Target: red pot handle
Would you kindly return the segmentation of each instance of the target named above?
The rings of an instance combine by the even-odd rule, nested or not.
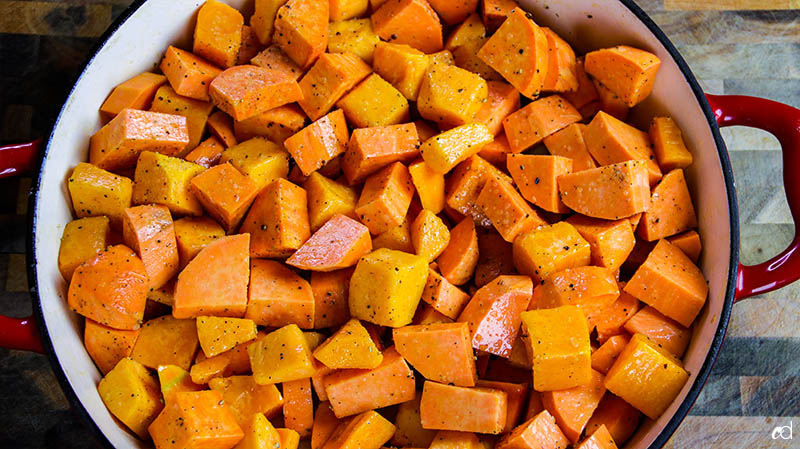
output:
[[[720,127],[739,125],[758,128],[774,134],[781,144],[783,157],[784,186],[793,221],[797,224],[800,219],[800,163],[800,110],[784,104],[764,99],[745,96],[719,96],[706,94],[707,98]],[[789,246],[776,256],[763,263],[750,266],[739,264],[736,283],[735,301],[780,288],[800,279],[800,235],[796,228],[794,238]]]
[[[24,318],[13,318],[0,315],[0,347],[38,352],[42,353],[43,349],[35,318],[32,316]],[[26,143],[0,146],[0,178],[14,176],[33,171],[36,167],[42,140],[37,139]]]

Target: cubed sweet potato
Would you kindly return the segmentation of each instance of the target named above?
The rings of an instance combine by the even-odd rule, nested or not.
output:
[[[161,400],[159,387],[154,375],[139,363],[129,358],[122,358],[118,364],[101,379],[98,385],[98,392],[103,402],[112,414],[141,438],[147,438],[147,428],[159,414],[163,408]]]
[[[371,73],[371,68],[354,53],[323,53],[298,83],[304,96],[297,102],[311,120],[316,120],[327,114],[334,105],[343,95]]]
[[[287,428],[297,432],[298,437],[305,438],[309,436],[313,425],[314,413],[310,379],[306,378],[282,383],[282,390],[284,398],[283,413],[284,423]]]
[[[422,300],[441,313],[453,319],[457,318],[470,299],[469,295],[464,292],[434,270],[429,270],[427,282],[422,296]]]
[[[316,271],[332,271],[352,266],[356,264],[361,256],[371,251],[372,245],[368,227],[344,215],[335,215],[314,233],[292,256],[287,259],[286,263],[301,269]]]
[[[359,220],[369,229],[372,234],[380,234],[402,223],[408,211],[414,192],[414,187],[408,170],[401,162],[395,162],[368,177],[356,206],[355,213]]]
[[[667,238],[668,241],[679,248],[696,264],[702,250],[702,245],[699,234],[696,231],[692,230]]]
[[[629,335],[621,334],[609,338],[597,349],[593,352],[591,357],[592,365],[592,369],[604,374],[606,374],[616,359],[630,340]]]
[[[646,161],[637,160],[617,163],[563,175],[558,180],[561,199],[566,206],[579,213],[592,217],[613,220],[629,217],[645,211],[649,203],[650,193]]]
[[[206,60],[187,51],[169,45],[159,67],[167,78],[172,89],[179,95],[197,100],[209,101],[209,86],[215,77],[223,71]]]
[[[482,210],[495,228],[506,241],[513,242],[519,235],[543,225],[548,224],[539,215],[523,198],[511,183],[497,177],[492,177],[486,183],[476,201],[476,206]]]
[[[562,92],[572,92],[578,90],[578,82],[576,70],[576,57],[574,51],[567,42],[551,29],[544,27],[542,29],[547,37],[549,61],[547,73],[543,85],[543,90],[547,91]]]
[[[478,449],[485,448],[478,434],[471,432],[466,432],[446,430],[440,430],[434,434],[434,438],[428,449],[453,449],[457,448],[470,449]],[[487,434],[484,441],[491,442],[493,436]]]
[[[453,171],[447,176],[445,189],[446,193],[446,204],[458,212],[472,218],[475,224],[482,227],[491,227],[492,224],[483,211],[476,206],[477,199],[488,180],[496,177],[512,183],[512,178],[489,163],[478,155],[474,155],[457,165]],[[481,149],[485,149],[489,144],[485,144]]]
[[[351,186],[361,182],[369,175],[390,164],[398,161],[407,162],[416,157],[419,152],[419,142],[416,127],[413,123],[356,129],[352,133],[342,161],[342,170]]]
[[[507,167],[516,185],[525,199],[547,211],[555,213],[565,213],[570,210],[559,199],[557,178],[563,174],[572,172],[572,160],[561,156],[530,155],[512,154],[507,155]]]
[[[657,185],[653,188],[648,208],[643,214],[641,223],[637,228],[637,234],[649,242],[672,236],[691,229],[697,226],[697,219],[691,196],[682,169],[675,169],[665,175]]]
[[[624,45],[620,45],[615,47],[598,50],[587,53],[585,57],[585,69],[588,74],[595,78],[624,100],[628,107],[632,107],[647,98],[652,90],[660,63],[659,58],[650,52]]]
[[[687,167],[693,163],[693,156],[686,146],[680,129],[671,117],[655,117],[651,122],[649,130],[649,134],[653,145],[653,150],[659,165],[663,171],[668,172],[675,169],[682,169]]]
[[[542,394],[542,401],[545,408],[555,419],[567,438],[573,443],[577,442],[592,414],[607,390],[603,384],[604,378],[603,374],[592,370],[589,382],[572,388],[554,391],[547,391]]]
[[[180,392],[191,391],[201,391],[205,387],[195,384],[191,379],[189,372],[175,365],[162,365],[157,368],[158,379],[162,395],[165,398],[170,395]]]
[[[518,422],[523,413],[528,393],[529,388],[527,383],[516,383],[501,381],[481,380],[477,381],[476,386],[480,388],[487,388],[506,392],[507,396],[507,412],[506,425],[503,432],[511,432]]]
[[[301,99],[303,94],[296,81],[281,72],[250,65],[230,67],[214,78],[209,87],[209,95],[213,103],[222,110],[238,121],[244,120],[269,110]]]
[[[501,439],[496,446],[497,449],[557,449],[568,447],[569,442],[561,430],[556,423],[554,417],[547,410],[542,410],[534,416],[530,417],[526,422],[517,427],[510,433]],[[536,391],[531,394],[538,394]]]
[[[588,320],[608,307],[619,297],[619,290],[614,272],[607,268],[590,266],[570,268],[549,275],[541,285],[537,286],[534,296],[535,307],[541,309],[553,308],[565,305],[574,305],[580,308]]]
[[[303,174],[307,176],[341,154],[346,150],[349,134],[344,113],[341,109],[337,109],[312,123],[284,141],[284,145]]]
[[[98,323],[90,319],[86,319],[84,329],[84,346],[92,359],[103,374],[106,374],[114,368],[120,360],[130,356],[134,345],[138,337],[140,330],[120,330],[111,328]]]
[[[589,383],[592,377],[589,332],[585,317],[578,307],[571,305],[565,305],[558,308],[530,310],[521,314],[523,336],[533,362],[533,388],[537,391],[545,391],[562,390]]]
[[[283,73],[289,77],[298,81],[303,76],[304,71],[276,45],[272,45],[261,51],[251,59],[249,63],[253,65]]]
[[[420,408],[422,426],[428,429],[451,430],[465,432],[475,432],[493,434],[502,433],[505,427],[507,412],[507,394],[503,391],[481,388],[468,388],[449,385],[445,385],[430,381],[425,381]]]
[[[500,275],[509,275],[517,273],[514,266],[513,251],[512,245],[504,240],[499,234],[493,231],[484,231],[477,233],[477,239],[479,252],[479,256],[474,271],[474,280],[476,287],[481,287]]]
[[[625,287],[625,291],[686,327],[692,323],[704,305],[708,294],[709,287],[704,275],[700,270],[679,248],[665,240],[660,240],[645,261],[637,270]]]
[[[642,334],[650,338],[654,342],[671,353],[678,358],[682,357],[688,345],[692,335],[691,330],[668,318],[652,307],[647,306],[637,312],[628,320],[624,323],[624,329],[631,334]]]
[[[310,283],[315,302],[314,313],[314,328],[323,328],[339,326],[347,321],[350,317],[348,303],[349,281],[353,270],[344,269],[330,272],[312,272]]]
[[[218,66],[226,68],[231,67],[237,64],[239,50],[242,40],[242,28],[244,24],[244,18],[238,10],[225,3],[214,0],[207,0],[198,11],[193,38],[193,52]]]
[[[371,20],[375,33],[383,39],[392,43],[407,44],[425,53],[433,53],[441,50],[443,46],[442,26],[436,13],[429,3],[425,0],[386,0],[378,9],[374,11]]]
[[[123,220],[123,239],[126,245],[135,250],[144,264],[151,289],[157,289],[173,278],[179,269],[179,261],[172,217],[167,207],[158,205],[144,205],[125,209]]]
[[[607,393],[600,403],[592,416],[586,426],[586,434],[592,434],[601,426],[605,426],[615,442],[620,445],[624,444],[633,434],[639,425],[640,412],[622,399],[612,394]]]
[[[250,319],[259,325],[277,327],[293,324],[305,329],[313,328],[314,309],[315,303],[310,284],[304,279],[280,262],[268,260],[254,259],[250,262],[250,277],[248,301],[245,317]]]
[[[148,72],[144,72],[116,86],[100,107],[100,112],[111,119],[124,109],[135,109],[144,110],[149,107],[154,97],[156,92],[167,80],[165,76]]]
[[[328,42],[329,3],[312,0],[290,0],[278,9],[274,24],[275,32],[273,38],[275,43],[300,67],[304,69],[312,65],[326,49]]]
[[[459,316],[457,321],[469,323],[473,348],[507,358],[520,331],[520,314],[527,309],[533,289],[533,285],[530,278],[526,276],[500,276],[479,289],[473,296]]]
[[[565,157],[573,160],[573,171],[580,171],[597,167],[596,163],[589,152],[584,137],[584,133],[586,125],[579,123],[575,123],[545,138],[543,142],[547,149],[551,155]]]
[[[282,178],[278,178],[261,191],[243,222],[240,232],[249,233],[251,237],[250,252],[251,257],[261,257],[284,258],[296,251],[310,236],[310,231],[307,208],[307,195],[304,189]]]
[[[590,245],[592,257],[591,264],[614,270],[618,269],[627,258],[635,245],[635,237],[628,220],[607,221],[578,215],[574,215],[566,221],[573,226]]]
[[[94,257],[80,264],[74,271],[67,294],[69,307],[79,314],[111,328],[125,330],[137,329],[142,322],[149,283],[144,264],[132,250],[122,244],[109,247]]]
[[[234,446],[244,437],[244,433],[235,418],[230,407],[219,392],[211,390],[207,391],[177,393],[167,398],[164,411],[147,427],[156,447],[189,447],[230,448]]]
[[[335,416],[341,418],[372,410],[413,400],[415,396],[415,383],[413,371],[409,368],[402,356],[393,347],[386,349],[383,353],[383,362],[377,368],[370,370],[341,370],[333,372],[324,379],[325,389]]]
[[[215,166],[196,176],[191,180],[190,189],[201,203],[206,211],[219,222],[229,232],[238,227],[250,205],[258,193],[258,186],[249,178],[236,169],[232,164],[226,163]]]
[[[477,123],[472,123],[453,128],[427,140],[420,146],[420,153],[431,169],[439,173],[445,174],[461,162],[478,152],[484,145],[493,140],[493,136],[486,125]]]
[[[477,122],[486,124],[492,134],[496,136],[503,131],[503,120],[509,115],[519,109],[520,105],[520,99],[519,92],[511,85],[501,81],[495,81],[491,80],[487,81],[488,93],[487,100],[478,111],[475,115],[473,120]]]
[[[168,114],[130,109],[125,109],[90,138],[89,161],[100,168],[110,170],[119,170],[132,167],[136,164],[139,154],[144,151],[151,151],[169,155],[175,155],[182,151],[189,141],[186,117],[180,115]]]
[[[244,315],[247,302],[247,287],[249,280],[249,234],[240,234],[217,239],[203,248],[181,272],[178,276],[174,296],[173,315],[177,318],[187,318],[208,315],[239,317]]]
[[[588,151],[599,164],[605,165],[632,160],[646,160],[650,185],[654,185],[661,178],[662,173],[655,159],[648,134],[606,113],[601,111],[594,118],[585,129],[584,136]]]
[[[634,297],[623,290],[624,284],[620,283],[620,294],[616,301],[606,308],[593,316],[589,323],[590,327],[593,326],[597,329],[597,339],[600,344],[615,335],[619,335],[624,333],[623,326],[629,319],[637,313],[641,306],[640,302]]]
[[[397,351],[418,371],[427,379],[442,383],[468,387],[474,386],[477,378],[469,325],[463,323],[449,323],[407,326],[393,330],[393,338]]]
[[[211,103],[179,95],[173,88],[168,85],[163,85],[157,91],[150,107],[150,111],[162,113],[175,114],[186,117],[186,125],[189,139],[189,143],[176,155],[179,157],[184,156],[197,147],[201,140],[205,131],[208,119],[214,106]],[[189,161],[199,163],[188,158]]]
[[[552,95],[534,101],[506,117],[503,121],[503,125],[512,153],[518,153],[540,142],[547,137],[568,126],[581,120],[581,114],[560,95]]]

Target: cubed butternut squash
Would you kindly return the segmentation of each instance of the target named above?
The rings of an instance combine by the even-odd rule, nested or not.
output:
[[[327,114],[338,100],[362,80],[371,73],[371,68],[354,53],[323,53],[298,83],[304,96],[297,102],[311,120],[316,120]]]
[[[204,171],[204,167],[178,158],[148,151],[140,153],[137,164],[133,190],[133,203],[139,205],[154,203],[164,205],[174,214],[187,215],[202,215],[202,206],[189,190],[191,178]]]
[[[274,25],[275,31],[273,37],[274,42],[300,67],[304,69],[312,65],[326,49],[328,42],[329,3],[312,0],[290,0],[278,9]]]
[[[520,273],[531,276],[535,283],[539,283],[553,273],[569,268],[584,266],[590,264],[591,254],[590,245],[578,232],[572,225],[566,222],[559,222],[549,226],[543,226],[535,230],[523,234],[513,242],[513,255],[514,265]]]
[[[378,74],[372,73],[336,103],[337,107],[342,109],[349,122],[355,127],[363,128],[367,127],[384,126],[402,123],[409,121],[409,104],[403,94]]]
[[[229,350],[240,344],[247,342],[256,338],[257,331],[255,322],[249,319],[229,318],[210,316],[205,316],[196,318],[197,335],[201,349],[207,357],[212,357]]]
[[[371,338],[365,327],[356,319],[352,319],[346,323],[330,337],[314,350],[313,354],[315,358],[329,368],[334,369],[373,369],[380,365],[383,360],[383,356]]]
[[[344,113],[341,109],[337,109],[312,123],[284,141],[284,145],[303,174],[307,176],[324,166],[328,162],[343,153],[346,148],[349,135]]]
[[[408,168],[413,183],[423,208],[437,214],[444,208],[445,200],[445,179],[443,175],[431,169],[424,160],[420,160],[409,165]]]
[[[159,414],[164,407],[161,401],[159,387],[154,375],[149,372],[143,365],[129,358],[122,358],[118,364],[101,379],[98,385],[98,392],[103,402],[112,414],[141,438],[147,438],[147,428]]]
[[[197,329],[195,321],[190,319],[176,319],[169,315],[165,315],[145,322],[142,327],[130,357],[150,369],[156,369],[161,365],[176,365],[185,370],[189,369],[194,359],[199,345]]]
[[[488,94],[488,87],[486,81],[478,75],[453,65],[438,65],[429,70],[422,80],[417,101],[417,107],[420,114],[423,118],[436,122],[441,127],[447,128],[473,122],[476,114],[487,100]]]
[[[453,128],[428,139],[420,146],[420,153],[427,164],[433,171],[443,174],[447,173],[460,163],[478,152],[483,146],[492,141],[494,137],[486,125],[479,123],[470,123]]]
[[[289,154],[277,144],[262,137],[255,137],[230,147],[223,151],[219,162],[224,164],[229,162],[254,182],[259,190],[262,190],[274,181],[287,176],[289,171]]]
[[[379,449],[384,444],[390,440],[395,431],[395,426],[375,411],[370,410],[362,413],[345,422],[340,423],[322,447],[322,449],[349,449],[353,448],[372,449]]]
[[[258,338],[255,342],[247,347],[255,382],[260,385],[276,384],[310,377],[315,373],[312,364],[312,354],[307,340],[298,326],[294,324],[289,324]]]
[[[333,22],[329,23],[328,53],[340,53],[351,52],[357,55],[364,61],[369,64],[373,64],[374,52],[377,45],[381,42],[380,39],[373,30],[372,23],[368,17],[363,19],[356,19]],[[373,68],[377,71],[377,67]]]
[[[238,10],[225,3],[214,0],[207,0],[198,11],[193,38],[193,52],[218,66],[226,68],[236,65],[240,46],[242,41],[242,28],[244,24],[244,18]]]
[[[431,211],[423,209],[417,216],[410,226],[411,238],[416,254],[431,262],[439,256],[447,247],[450,240],[450,233],[446,224],[436,215]]]
[[[207,217],[185,217],[174,222],[174,229],[180,264],[181,268],[185,267],[203,248],[215,240],[225,236],[225,231],[213,220]]]
[[[64,228],[59,249],[58,260],[59,270],[64,278],[69,282],[76,268],[82,263],[94,257],[106,248],[110,242],[110,219],[106,216],[81,218],[71,221]]]

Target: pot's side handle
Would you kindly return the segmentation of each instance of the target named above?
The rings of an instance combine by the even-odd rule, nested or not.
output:
[[[33,316],[22,318],[13,318],[0,315],[0,347],[14,349],[43,352],[40,336]],[[0,178],[15,176],[35,170],[42,139],[38,139],[25,143],[0,146]]]
[[[758,128],[769,132],[776,136],[782,146],[783,162],[784,186],[791,213],[796,226],[795,235],[790,245],[776,256],[763,263],[750,266],[739,264],[736,283],[735,301],[774,290],[800,279],[800,234],[797,229],[797,224],[800,219],[800,145],[800,110],[784,104],[764,99],[745,96],[720,96],[706,94],[707,98],[720,127],[739,125]]]

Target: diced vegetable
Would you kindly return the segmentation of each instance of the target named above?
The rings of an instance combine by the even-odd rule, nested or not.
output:
[[[378,367],[383,360],[383,356],[360,321],[356,319],[352,319],[314,350],[313,354],[316,359],[331,369],[373,369]]]
[[[615,220],[631,216],[646,210],[649,203],[649,197],[650,193],[647,170],[645,161],[636,160],[612,164],[560,176],[558,180],[561,199],[567,207],[579,213],[591,217]]]
[[[521,235],[513,242],[513,259],[516,269],[522,274],[531,276],[535,283],[539,283],[554,273],[565,269],[589,265],[591,254],[590,244],[580,236],[576,228],[567,222],[559,222],[549,226],[544,226]]]
[[[640,333],[647,336],[654,342],[671,353],[676,357],[682,357],[688,345],[691,338],[691,330],[684,327],[671,319],[666,317],[660,313],[653,307],[647,306],[640,310],[628,320],[624,323],[625,330],[632,334]]]
[[[371,19],[375,33],[383,39],[392,43],[407,44],[425,53],[433,53],[441,50],[443,46],[442,26],[436,13],[429,3],[425,0],[385,0],[381,6],[373,12]]]
[[[69,281],[76,268],[82,263],[93,258],[107,247],[110,242],[110,219],[105,216],[83,218],[71,221],[65,227],[61,239],[58,258],[59,270],[65,280]]]
[[[374,73],[365,79],[335,104],[342,109],[349,122],[356,127],[361,128],[392,125],[407,122],[410,116],[408,102],[401,92],[380,76]]]
[[[120,330],[111,328],[98,323],[90,319],[86,319],[84,329],[84,346],[92,359],[103,374],[109,373],[117,364],[120,360],[130,357],[132,351],[141,330]]]
[[[225,318],[210,316],[205,317],[198,317],[196,321],[197,335],[200,345],[204,353],[209,358],[229,350],[238,345],[255,339],[257,333],[256,324],[250,319]]]
[[[297,102],[311,120],[316,120],[327,114],[334,105],[343,95],[371,73],[371,68],[356,55],[352,53],[324,53],[298,83],[304,96]]]
[[[247,347],[255,382],[261,385],[276,384],[311,377],[314,373],[314,369],[311,363],[312,355],[308,343],[299,327],[294,324],[289,324],[257,339],[255,343]]]
[[[393,338],[398,352],[417,370],[427,379],[442,383],[468,387],[474,386],[477,378],[469,328],[468,323],[443,323],[424,325],[407,326],[393,330]]]
[[[606,388],[603,384],[604,375],[592,369],[589,382],[568,389],[542,392],[542,401],[545,408],[555,418],[556,422],[569,440],[573,443],[577,442],[591,416],[606,392]]]
[[[345,151],[349,135],[344,114],[341,109],[337,109],[312,123],[284,141],[284,145],[303,174],[307,176],[327,163]]]
[[[310,435],[312,429],[314,418],[314,413],[310,379],[306,378],[282,383],[282,388],[284,399],[283,411],[284,423],[287,428],[296,432],[299,438],[305,438]]]
[[[397,161],[407,162],[415,158],[419,152],[419,142],[416,127],[413,123],[356,129],[352,134],[342,161],[342,170],[350,185],[358,184],[371,174],[388,165]]]
[[[357,263],[360,257],[372,250],[372,245],[368,227],[344,215],[334,215],[307,240],[292,256],[287,259],[286,263],[301,269],[316,271],[332,271],[353,266]]]
[[[581,120],[581,115],[571,104],[558,95],[552,95],[535,101],[507,116],[503,121],[503,125],[512,153],[519,153],[530,147],[539,143],[547,137],[568,126]]]
[[[550,448],[564,448],[568,446],[569,442],[561,430],[556,423],[552,415],[545,410],[543,410],[516,428],[497,443],[496,449],[527,449]]]
[[[315,303],[311,287],[309,283],[281,262],[253,258],[250,262],[250,277],[247,307],[245,317],[253,320],[256,324],[264,326],[282,326],[288,324],[294,324],[304,329],[309,329],[314,327]]]
[[[273,38],[275,43],[300,67],[304,69],[312,65],[325,50],[328,44],[328,31],[329,3],[312,0],[290,0],[278,9],[274,24],[275,32]]]
[[[507,168],[524,198],[544,210],[555,213],[566,213],[570,210],[560,201],[557,180],[559,176],[572,172],[572,159],[556,156],[509,154],[507,157]]]
[[[176,319],[169,315],[165,315],[148,321],[144,323],[132,351],[131,358],[151,369],[156,369],[162,365],[175,365],[185,370],[189,369],[199,345],[196,325],[194,320],[186,319]]]
[[[423,428],[430,429],[449,430],[495,434],[502,433],[505,426],[507,413],[507,394],[503,391],[484,388],[468,388],[441,384],[427,380],[424,385],[420,407],[421,420]]]
[[[218,66],[228,68],[237,64],[239,50],[242,40],[242,28],[244,24],[243,16],[239,11],[225,3],[214,0],[207,0],[199,9],[193,37],[193,52]]]
[[[98,385],[98,391],[103,402],[112,414],[141,438],[146,438],[148,427],[162,410],[163,406],[161,400],[159,387],[154,375],[149,372],[143,365],[129,358],[122,358],[116,366],[101,379]]]
[[[283,178],[278,178],[263,189],[256,198],[240,229],[241,233],[249,233],[251,237],[250,252],[251,257],[263,257],[280,258],[289,256],[303,245],[311,235],[308,215],[306,191]]]
[[[211,390],[207,391],[177,393],[168,397],[164,409],[148,428],[149,433],[157,447],[190,447],[195,446],[224,449],[232,448],[244,437],[244,433],[235,418],[230,408],[219,392]]]
[[[676,169],[666,174],[652,191],[650,202],[647,210],[643,213],[641,225],[637,229],[637,234],[648,241],[654,241],[686,231],[697,226],[697,220],[691,196],[682,169]]]
[[[165,76],[148,72],[144,72],[116,86],[109,96],[100,107],[100,111],[108,117],[112,118],[125,109],[146,109],[151,103],[157,91],[167,80]]]
[[[167,78],[172,89],[179,95],[197,100],[209,101],[209,86],[214,78],[218,76],[222,71],[208,61],[191,53],[173,46],[169,46],[160,64],[160,68]]]
[[[587,73],[598,80],[623,99],[629,108],[634,106],[649,96],[654,84],[657,72],[660,66],[660,59],[655,55],[646,51],[624,45],[598,50],[587,53],[585,59],[585,68]]]
[[[249,207],[258,193],[258,186],[249,178],[240,172],[230,163],[224,163],[211,168],[193,178],[190,183],[190,190],[200,202],[205,210],[214,218],[229,232],[238,227]]]

